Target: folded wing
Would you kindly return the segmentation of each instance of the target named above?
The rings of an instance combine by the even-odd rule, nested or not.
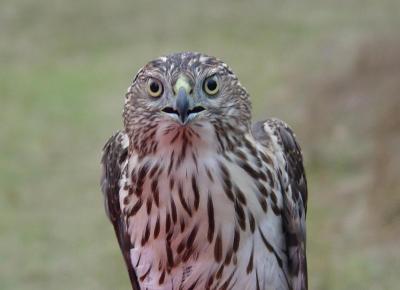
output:
[[[127,135],[123,132],[118,132],[108,140],[103,149],[103,153],[101,161],[102,167],[101,187],[104,197],[105,209],[109,219],[113,225],[117,239],[127,267],[133,290],[138,290],[140,289],[138,284],[137,277],[132,265],[130,255],[130,241],[126,229],[126,225],[121,213],[119,197],[121,173],[123,166],[128,162],[128,145],[129,143]]]
[[[276,119],[268,119],[268,120],[256,123],[252,126],[252,132],[255,139],[265,147],[275,150],[283,157],[281,167],[286,173],[287,179],[281,178],[280,182],[282,190],[283,202],[282,220],[283,232],[285,236],[287,257],[289,274],[293,290],[304,290],[308,289],[307,274],[306,247],[306,221],[307,199],[307,184],[301,150],[293,132],[283,121]],[[277,175],[282,177],[282,173]]]

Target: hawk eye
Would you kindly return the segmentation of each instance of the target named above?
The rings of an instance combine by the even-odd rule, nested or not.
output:
[[[218,79],[216,75],[212,75],[214,76],[211,76],[206,79],[205,80],[203,86],[204,91],[209,95],[214,95],[218,93],[219,89],[219,84]]]
[[[163,87],[160,81],[152,78],[148,80],[147,87],[147,91],[150,96],[156,98],[156,97],[160,97],[163,91]]]

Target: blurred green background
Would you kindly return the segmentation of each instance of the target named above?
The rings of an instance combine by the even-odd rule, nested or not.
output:
[[[308,232],[309,289],[397,289],[400,282],[400,62],[400,0],[278,1],[119,1],[93,0],[72,1],[52,0],[0,0],[0,289],[128,289],[128,279],[112,228],[106,219],[99,185],[101,148],[108,137],[122,126],[121,115],[124,94],[137,70],[149,60],[170,52],[190,50],[199,51],[220,57],[230,65],[251,93],[256,119],[274,116],[284,119],[294,128],[303,147],[309,183]]]

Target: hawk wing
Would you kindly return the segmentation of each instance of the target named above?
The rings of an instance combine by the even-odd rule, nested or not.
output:
[[[121,178],[121,173],[123,165],[128,161],[128,145],[129,143],[127,135],[123,132],[118,132],[108,140],[103,149],[103,153],[101,161],[102,167],[101,187],[104,197],[105,209],[109,219],[113,225],[119,244],[122,253],[127,267],[133,290],[139,290],[139,287],[136,274],[132,266],[130,255],[130,240],[126,230],[126,225],[121,213],[119,194],[120,187],[119,182]]]
[[[276,154],[281,155],[281,164],[277,170],[282,170],[286,171],[288,179],[286,180],[279,173],[283,199],[282,224],[286,242],[286,249],[289,273],[293,290],[308,290],[306,252],[306,224],[305,224],[307,205],[307,184],[301,150],[293,132],[283,121],[276,119],[269,119],[265,121],[255,123],[252,128],[252,134],[257,141],[267,148],[274,150]]]

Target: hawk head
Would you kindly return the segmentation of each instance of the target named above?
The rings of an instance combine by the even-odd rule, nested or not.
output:
[[[155,132],[152,137],[147,134],[151,129],[163,127],[179,129],[199,127],[216,124],[224,130],[234,129],[248,131],[251,120],[251,106],[248,94],[242,86],[235,75],[225,63],[213,57],[199,53],[183,52],[161,57],[150,62],[141,69],[136,76],[126,95],[123,117],[126,131],[134,139],[143,144],[145,134],[147,143],[157,137]]]

